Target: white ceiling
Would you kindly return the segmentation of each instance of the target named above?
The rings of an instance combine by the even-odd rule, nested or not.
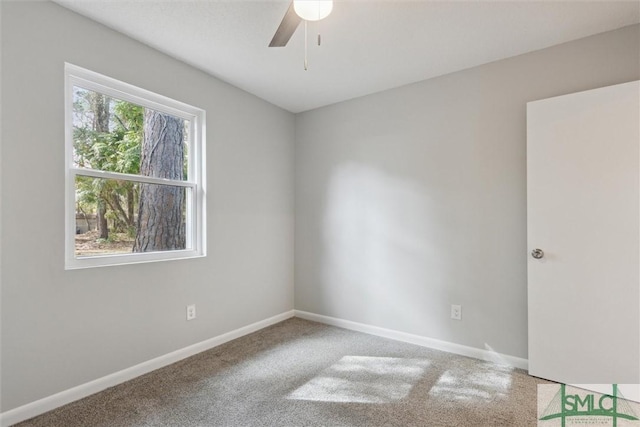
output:
[[[253,1],[233,0],[54,0],[59,4],[104,24],[283,108],[292,112],[299,112],[437,76],[640,22],[640,1],[488,1],[402,1],[335,0],[333,14],[319,23],[324,43],[319,47],[314,44],[317,24],[310,24],[309,71],[303,69],[303,25],[299,27],[287,46],[282,48],[267,47],[289,4],[289,0]]]

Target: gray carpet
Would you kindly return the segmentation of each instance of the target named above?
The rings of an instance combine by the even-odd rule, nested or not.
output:
[[[524,371],[382,338],[294,318],[233,341],[19,424],[23,427],[34,426],[331,426],[536,426],[536,384],[546,382],[529,376]]]

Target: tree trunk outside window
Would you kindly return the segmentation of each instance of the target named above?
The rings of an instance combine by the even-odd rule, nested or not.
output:
[[[185,226],[183,216],[186,196],[184,187],[150,184],[140,184],[140,191],[136,238],[134,243],[133,252],[144,252],[186,249]],[[145,110],[144,121],[144,136],[141,150],[140,171],[141,175],[178,180],[183,180],[184,150],[184,120],[154,110]]]
[[[107,134],[109,129],[110,99],[102,94],[93,92],[90,99],[94,113],[93,126],[95,131],[100,135]],[[105,199],[106,195],[104,189],[98,194],[97,201],[97,225],[99,233],[99,237],[103,239],[108,239],[109,235],[109,229],[106,215],[107,211],[107,207]]]

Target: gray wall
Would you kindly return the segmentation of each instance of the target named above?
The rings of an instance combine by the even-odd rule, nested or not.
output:
[[[293,305],[293,174],[294,116],[278,108],[50,2],[2,2],[2,159],[1,163],[2,201],[1,277],[2,283],[2,396],[2,412],[195,343],[292,309]],[[207,110],[208,257],[199,259],[71,271],[64,271],[64,136],[63,63],[67,61]],[[198,319],[185,322],[185,305],[196,302]]]
[[[520,357],[527,358],[527,286],[525,116],[528,101],[640,79],[640,32],[636,25],[297,115],[296,120],[296,220],[295,305],[297,309],[430,337]],[[450,320],[450,304],[463,305],[463,321]]]

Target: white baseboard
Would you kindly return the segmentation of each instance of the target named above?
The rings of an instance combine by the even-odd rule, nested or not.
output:
[[[5,427],[23,421],[106,389],[199,353],[210,349],[235,339],[288,319],[294,317],[294,311],[291,310],[272,317],[175,351],[89,382],[13,409],[0,414],[0,426]]]
[[[528,360],[522,358],[506,355],[491,351],[421,336],[351,321],[298,310],[295,310],[295,316],[304,319],[378,336],[430,348],[479,359],[528,370]]]

